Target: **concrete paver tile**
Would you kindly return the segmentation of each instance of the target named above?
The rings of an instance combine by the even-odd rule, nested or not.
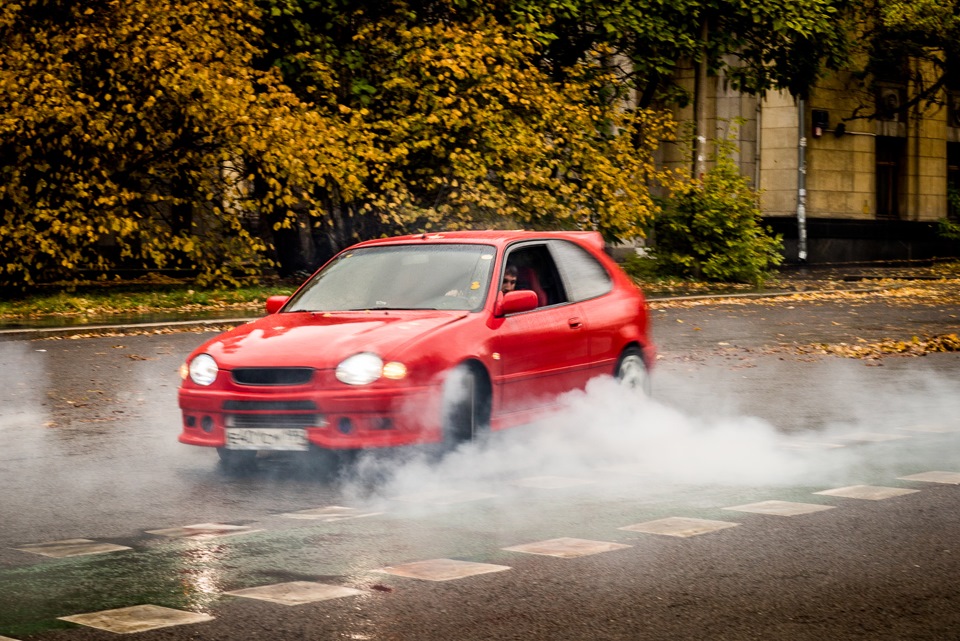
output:
[[[60,617],[58,619],[115,633],[133,633],[180,625],[198,623],[213,620],[212,616],[205,614],[184,611],[148,604],[97,612]]]
[[[679,537],[689,537],[713,532],[738,526],[739,523],[724,521],[702,519],[682,517],[669,517],[661,519],[645,522],[619,528],[621,530]]]
[[[960,484],[960,473],[956,472],[940,471],[930,471],[897,478],[900,480],[917,481],[934,483],[949,484]]]
[[[94,554],[98,554],[129,550],[130,547],[94,541],[87,539],[69,539],[57,541],[26,545],[14,548],[21,551],[56,558],[63,558]]]
[[[770,500],[755,503],[721,508],[725,510],[744,512],[768,515],[783,516],[793,516],[806,514],[834,509],[835,506],[802,503],[774,500]]]
[[[630,545],[601,541],[588,540],[575,538],[557,538],[548,540],[503,548],[503,550],[564,558],[574,558],[632,547]]]
[[[388,566],[377,571],[403,577],[434,581],[444,581],[468,577],[481,574],[504,571],[512,568],[508,566],[470,562],[451,559],[436,559],[424,561],[415,562],[394,566]]]
[[[512,485],[542,489],[560,489],[577,486],[595,483],[594,480],[578,478],[546,475],[544,476],[526,477],[512,481]]]
[[[846,487],[838,488],[815,492],[814,494],[868,500],[881,500],[916,493],[920,490],[863,485],[855,485]]]
[[[285,605],[297,605],[363,594],[361,590],[340,586],[304,581],[293,581],[284,583],[254,587],[231,591],[224,593],[233,596],[262,600]]]

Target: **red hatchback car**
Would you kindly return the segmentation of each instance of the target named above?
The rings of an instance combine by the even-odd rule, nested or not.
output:
[[[358,243],[335,256],[289,297],[271,297],[267,302],[268,315],[213,338],[194,350],[183,366],[179,402],[183,418],[180,442],[216,448],[227,465],[249,463],[259,450],[351,450],[436,442],[454,446],[486,432],[528,422],[555,402],[558,394],[582,387],[594,376],[613,375],[632,387],[646,389],[655,351],[649,334],[646,302],[640,290],[604,251],[602,237],[593,232],[460,231],[406,236]]]

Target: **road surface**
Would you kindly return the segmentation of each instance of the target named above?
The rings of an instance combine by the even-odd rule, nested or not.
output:
[[[604,379],[566,400],[565,411],[437,463],[420,459],[416,451],[359,461],[346,478],[330,479],[291,460],[263,460],[253,473],[237,476],[218,468],[215,452],[177,444],[176,369],[203,334],[185,333],[2,342],[0,380],[0,636],[17,639],[115,639],[116,633],[154,624],[167,627],[129,634],[142,639],[819,639],[948,639],[960,637],[960,544],[960,399],[960,354],[950,353],[862,360],[812,353],[810,343],[862,344],[958,331],[958,307],[953,303],[892,305],[889,301],[810,298],[745,304],[654,305],[654,332],[661,349],[652,401],[630,397]]]

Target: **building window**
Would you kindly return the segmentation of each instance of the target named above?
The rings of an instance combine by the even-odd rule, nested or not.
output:
[[[888,136],[877,136],[876,141],[876,190],[877,202],[876,215],[878,219],[900,219],[900,200],[902,191],[901,186],[903,175],[904,158],[906,149],[906,139]]]

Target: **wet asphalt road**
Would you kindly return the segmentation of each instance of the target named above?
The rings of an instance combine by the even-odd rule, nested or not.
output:
[[[115,638],[115,634],[60,621],[57,617],[148,603],[212,615],[211,621],[134,634],[149,639],[960,639],[960,545],[960,485],[902,478],[929,471],[960,472],[959,354],[866,361],[796,354],[794,343],[871,341],[959,331],[958,308],[950,305],[896,306],[882,300],[656,308],[652,311],[660,349],[654,402],[640,405],[603,385],[571,399],[565,413],[443,464],[368,462],[347,482],[332,481],[288,461],[268,460],[250,475],[229,476],[216,465],[214,452],[176,444],[178,364],[204,336],[190,333],[0,343],[6,366],[0,372],[0,488],[0,637],[74,640]],[[312,581],[360,590],[352,596],[295,606],[225,595],[226,591],[291,581]],[[451,559],[510,568],[438,583],[384,573],[383,568],[429,559]],[[503,548],[566,537],[626,546],[575,559],[529,554]],[[737,523],[718,532],[683,538],[620,529],[671,516]],[[22,550],[30,544],[79,538],[125,546],[130,550],[56,560]],[[154,532],[205,522],[250,528],[237,536],[176,539]],[[831,508],[791,517],[727,509],[770,499]],[[914,491],[880,501],[815,493],[856,484]],[[354,507],[356,519],[336,520],[293,518],[286,514],[329,506]]]

